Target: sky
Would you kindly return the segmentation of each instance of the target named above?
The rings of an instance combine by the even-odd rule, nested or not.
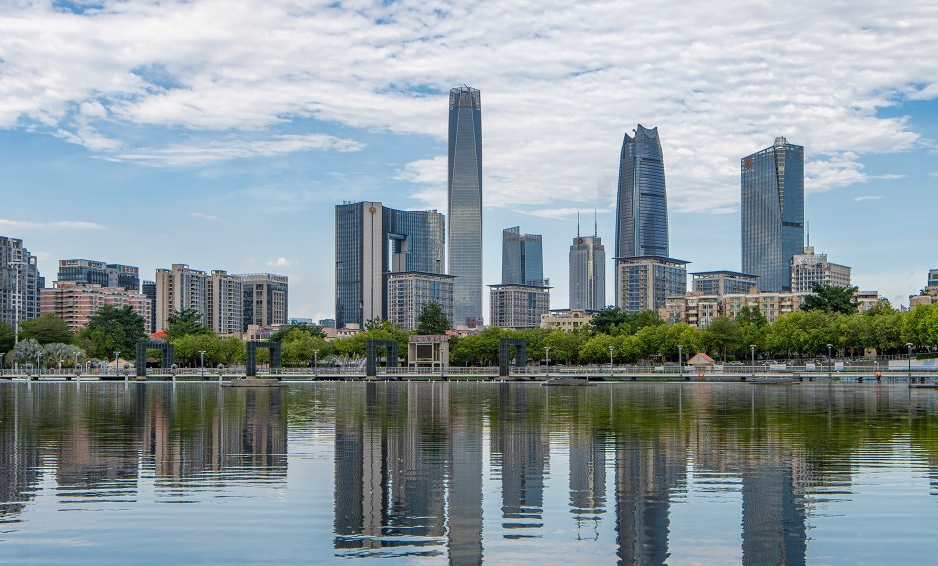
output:
[[[446,145],[449,88],[467,84],[482,94],[484,283],[500,282],[501,229],[519,224],[522,232],[544,234],[545,274],[553,283],[552,308],[568,305],[567,254],[582,210],[583,232],[591,232],[594,210],[600,234],[613,256],[615,194],[622,137],[640,124],[658,129],[663,147],[668,196],[671,256],[691,262],[688,271],[740,270],[739,159],[783,137],[805,148],[805,214],[813,247],[852,269],[854,285],[879,292],[899,306],[926,284],[927,269],[938,267],[938,219],[934,212],[938,165],[938,6],[933,0],[789,2],[475,1],[296,2],[283,0],[97,1],[7,0],[0,10],[0,235],[22,238],[51,286],[60,258],[85,258],[140,266],[142,277],[152,280],[154,269],[184,262],[196,269],[280,273],[290,277],[290,316],[320,319],[334,315],[334,204],[371,199],[395,208],[446,210]],[[611,260],[607,266],[607,301],[613,302]]]

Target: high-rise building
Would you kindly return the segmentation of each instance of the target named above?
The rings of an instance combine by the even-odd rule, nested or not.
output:
[[[605,251],[600,237],[595,229],[593,236],[580,236],[578,224],[578,234],[570,247],[569,254],[569,308],[590,311],[602,310],[605,306]]]
[[[758,277],[751,275],[726,270],[720,271],[697,272],[692,274],[692,291],[704,295],[721,295],[736,293],[749,293],[757,284]]]
[[[160,331],[168,329],[168,319],[171,314],[187,310],[194,310],[202,316],[202,323],[208,325],[206,319],[208,304],[207,291],[209,276],[206,272],[192,269],[187,264],[173,264],[170,269],[161,268],[156,270],[156,276],[157,300],[156,304],[157,314],[156,318],[157,326],[156,330]]]
[[[812,284],[816,283],[823,285],[841,287],[851,287],[851,267],[828,262],[827,254],[816,254],[814,248],[809,246],[803,249],[803,253],[795,254],[790,261],[791,285],[791,293],[809,293],[813,291]]]
[[[646,129],[640,123],[634,133],[634,138],[625,133],[620,156],[620,164],[617,197],[616,240],[615,254],[617,258],[648,256],[667,257],[669,253],[666,187],[662,152],[657,128]]]
[[[481,325],[482,319],[482,154],[481,99],[479,90],[464,86],[450,90],[449,107],[448,179],[449,253],[449,274],[455,276],[454,299],[454,324],[458,326],[466,325],[472,327]]]
[[[938,269],[930,269],[928,275],[928,280],[927,287],[938,287]]]
[[[511,284],[507,285],[490,285],[490,326],[505,328],[532,328],[539,327],[542,315],[550,312],[550,302],[549,287],[540,285],[526,285]]]
[[[0,236],[0,322],[16,325],[20,322],[40,316],[40,291],[45,285],[45,279],[39,274],[37,258],[25,248],[21,239]]]
[[[147,333],[152,333],[156,332],[157,294],[156,281],[142,281],[142,294],[151,301],[150,317],[146,322],[146,329]]]
[[[365,322],[374,318],[387,318],[387,274],[394,272],[417,272],[443,274],[445,266],[445,223],[443,215],[435,211],[401,211],[382,206],[381,202],[359,202],[336,205],[336,326],[341,328],[352,322],[362,328]]]
[[[241,329],[246,331],[248,325],[256,325],[265,328],[287,324],[288,316],[288,277],[284,275],[278,275],[266,273],[250,274],[236,275],[240,280],[243,297],[243,323]]]
[[[686,261],[669,258],[648,256],[644,257],[617,258],[616,263],[617,276],[616,305],[625,312],[636,312],[650,310],[657,311],[666,306],[666,298],[673,296],[684,296],[687,290],[687,280]]]
[[[436,302],[441,308],[448,321],[452,324],[453,314],[453,277],[447,275],[416,272],[389,273],[388,282],[388,320],[410,331],[416,330],[419,325],[418,319],[424,308],[429,302]]]
[[[146,296],[139,292],[118,287],[68,281],[56,281],[53,287],[42,290],[41,312],[54,314],[65,322],[71,331],[76,332],[86,327],[91,317],[103,306],[111,306],[119,309],[129,306],[132,310],[143,318],[147,327],[152,317],[152,303]]]
[[[59,261],[59,269],[56,281],[63,282],[72,282],[99,285],[103,287],[118,287],[132,291],[140,291],[139,267],[119,264],[109,264],[100,261],[84,259],[65,259]]]
[[[539,285],[547,285],[543,272],[543,259],[542,236],[534,234],[521,234],[518,226],[503,230],[502,273],[502,284]]]
[[[242,293],[242,281],[241,276],[229,274],[222,270],[213,270],[209,278],[207,292],[207,324],[215,333],[223,335],[240,334],[243,329],[243,323],[244,297]]]
[[[801,252],[804,240],[804,147],[790,144],[784,137],[777,137],[774,145],[741,159],[741,228],[742,272],[759,276],[758,287],[760,291],[777,292],[791,290],[790,264],[794,255]]]

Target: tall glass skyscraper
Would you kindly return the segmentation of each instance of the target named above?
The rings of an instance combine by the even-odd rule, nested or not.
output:
[[[793,256],[802,252],[804,237],[804,150],[802,146],[789,144],[785,137],[778,137],[772,146],[741,159],[741,230],[742,272],[759,276],[758,289],[764,292],[777,292],[791,290],[790,264]]]
[[[339,329],[351,322],[361,325],[374,318],[387,318],[387,296],[388,274],[392,272],[417,272],[441,274],[445,265],[445,224],[443,215],[435,211],[401,211],[382,206],[381,202],[359,202],[336,205],[336,324]]]
[[[481,100],[479,90],[464,86],[450,90],[449,109],[448,179],[449,251],[449,274],[455,276],[454,297],[454,325],[476,326],[482,324],[482,189]]]
[[[625,133],[620,156],[620,166],[617,199],[616,235],[615,253],[617,258],[645,256],[668,257],[668,226],[665,178],[662,153],[657,128],[647,129],[638,124],[634,138]]]
[[[574,239],[569,251],[569,309],[581,309],[590,311],[603,309],[605,305],[605,250],[596,230],[592,236],[581,236],[578,228],[578,236]]]
[[[502,275],[502,284],[514,284],[543,286],[547,284],[544,279],[543,270],[543,259],[542,236],[534,234],[521,234],[518,226],[503,230]]]

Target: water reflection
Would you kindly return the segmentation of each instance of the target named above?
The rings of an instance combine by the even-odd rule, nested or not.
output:
[[[281,537],[267,562],[391,558],[393,562],[463,565],[546,562],[660,565],[673,562],[803,565],[809,563],[904,562],[938,553],[935,499],[919,507],[923,495],[938,493],[938,395],[896,387],[844,385],[769,386],[682,384],[629,384],[576,388],[548,388],[527,384],[463,383],[344,383],[289,386],[282,389],[231,389],[202,385],[0,385],[0,556],[9,537],[27,540],[45,527],[28,513],[41,503],[94,525],[92,510],[114,512],[154,503],[218,503],[208,518],[227,514],[232,498],[257,497],[248,510],[290,517],[259,531]],[[854,523],[887,512],[891,520],[874,522],[881,549],[858,549]],[[238,560],[242,556],[222,550],[213,560]],[[214,540],[237,547],[235,535]],[[111,539],[93,539],[105,553]],[[173,556],[184,559],[191,545]]]

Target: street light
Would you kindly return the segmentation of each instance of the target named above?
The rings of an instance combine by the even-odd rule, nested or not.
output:
[[[683,345],[678,345],[679,357],[679,377],[683,379],[683,357],[682,353],[683,349]]]
[[[549,377],[549,347],[545,347],[545,360],[546,364],[545,369],[545,377]]]
[[[614,348],[611,344],[608,348],[609,349],[610,361],[610,374],[612,373],[613,363],[613,354]]]
[[[41,376],[41,366],[42,354],[41,352],[37,352],[36,357],[37,362],[36,366],[37,370],[37,377],[36,375],[37,381]]]
[[[119,359],[120,351],[116,351],[114,352],[115,358],[115,376],[119,376]]]
[[[831,366],[832,348],[832,344],[827,344],[828,354],[828,370],[829,378],[831,377],[831,373],[832,371]]]
[[[318,354],[319,350],[317,349],[318,350],[314,350],[314,375],[317,379],[318,377]]]
[[[204,357],[205,351],[199,351],[200,357],[200,378],[204,380]]]
[[[908,351],[908,376],[911,383],[911,360],[913,344],[912,343],[908,343],[906,344]]]
[[[2,353],[0,353],[0,378],[4,377],[3,376],[3,358],[4,354]]]
[[[750,345],[751,353],[751,374],[752,378],[754,378],[755,372],[755,353],[756,345],[752,344]]]

